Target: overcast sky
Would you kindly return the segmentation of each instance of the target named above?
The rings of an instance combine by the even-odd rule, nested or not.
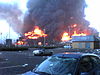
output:
[[[86,9],[85,8],[86,19],[90,22],[90,26],[96,28],[99,32],[99,36],[100,34],[100,0],[86,0],[87,5],[88,5]]]
[[[6,19],[0,19],[0,38],[1,40],[0,40],[0,43],[3,43],[5,41],[5,39],[9,39],[10,38],[13,39],[14,42],[16,39],[18,39],[19,36],[19,34],[15,32],[11,27],[9,27],[10,26]],[[0,4],[4,4],[3,6],[6,6],[6,4],[11,4],[11,5],[17,4],[18,5],[18,9],[20,9],[23,14],[22,16],[23,16],[27,9],[26,4],[27,3],[27,0],[0,0]],[[0,12],[1,14],[0,15],[2,15],[2,13],[3,11],[1,10],[1,12]],[[5,14],[6,16],[7,12],[6,12],[6,15],[5,12],[4,13],[3,15]],[[2,7],[3,9],[5,9],[5,7],[4,8]],[[9,31],[9,29],[11,30]],[[9,10],[8,11],[10,12]],[[13,16],[13,13],[12,16]],[[11,8],[12,9],[12,8]],[[5,10],[4,10],[5,11]],[[6,17],[7,18],[7,17]]]

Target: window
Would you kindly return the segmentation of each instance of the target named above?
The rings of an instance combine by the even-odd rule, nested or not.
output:
[[[71,73],[72,74],[75,68],[77,60],[76,58],[72,58],[62,57],[53,56],[51,57],[50,57],[38,66],[38,67],[35,72],[44,72],[49,74],[58,75],[68,75],[66,74]]]
[[[96,66],[99,65],[100,63],[100,59],[98,57],[92,56],[91,58],[90,56],[91,62],[92,62],[94,67],[98,67]]]
[[[80,68],[79,68],[81,72],[88,72],[92,70],[93,68],[93,63],[91,61],[90,57],[85,57],[81,59],[80,64]]]
[[[91,48],[90,45],[91,47],[91,43],[86,43],[85,46],[87,48]]]

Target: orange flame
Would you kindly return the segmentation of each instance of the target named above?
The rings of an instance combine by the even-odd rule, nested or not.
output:
[[[75,24],[70,27],[77,27],[77,24]]]
[[[77,34],[77,32],[75,30],[74,33],[72,36],[86,36],[88,34],[83,33]]]
[[[42,45],[42,42],[38,42],[38,45]]]
[[[61,40],[64,42],[67,41],[71,40],[71,39],[67,32],[64,32]]]
[[[72,38],[71,39],[67,32],[64,32],[61,40],[64,42],[67,41],[71,40]],[[86,36],[88,34],[83,33],[77,34],[77,32],[75,30],[74,33],[72,36]]]
[[[19,42],[15,43],[15,45],[24,45],[26,43],[22,41],[17,41]]]
[[[36,25],[34,31],[29,32],[24,34],[28,39],[38,39],[40,37],[46,37],[48,35],[46,34],[37,26]]]

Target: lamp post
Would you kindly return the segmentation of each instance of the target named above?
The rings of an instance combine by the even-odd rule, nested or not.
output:
[[[70,31],[71,27],[69,25],[68,27],[69,37],[70,35]]]
[[[8,32],[9,36],[9,39],[6,39],[7,44],[9,48],[10,48],[12,44],[12,40],[10,38],[10,32],[11,28],[10,30],[11,25],[10,23],[9,28],[9,34]]]
[[[69,25],[68,28],[69,32],[68,30],[69,34],[70,39],[71,37],[70,32],[71,28]],[[68,49],[70,49],[70,40],[68,43]]]
[[[46,39],[45,41],[45,35],[43,37],[43,45],[45,48],[45,43]],[[45,34],[45,29],[43,29],[44,33]]]
[[[0,33],[1,37],[1,45],[2,43],[2,32]]]
[[[10,38],[10,26],[12,25],[9,25],[9,40]]]

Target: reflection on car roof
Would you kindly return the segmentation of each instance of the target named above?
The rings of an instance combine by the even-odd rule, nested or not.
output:
[[[92,56],[90,55],[94,56],[98,56],[96,54],[86,53],[81,53],[69,52],[63,52],[65,53],[61,53],[53,55],[53,56],[64,57],[68,57],[79,58],[83,56]]]

